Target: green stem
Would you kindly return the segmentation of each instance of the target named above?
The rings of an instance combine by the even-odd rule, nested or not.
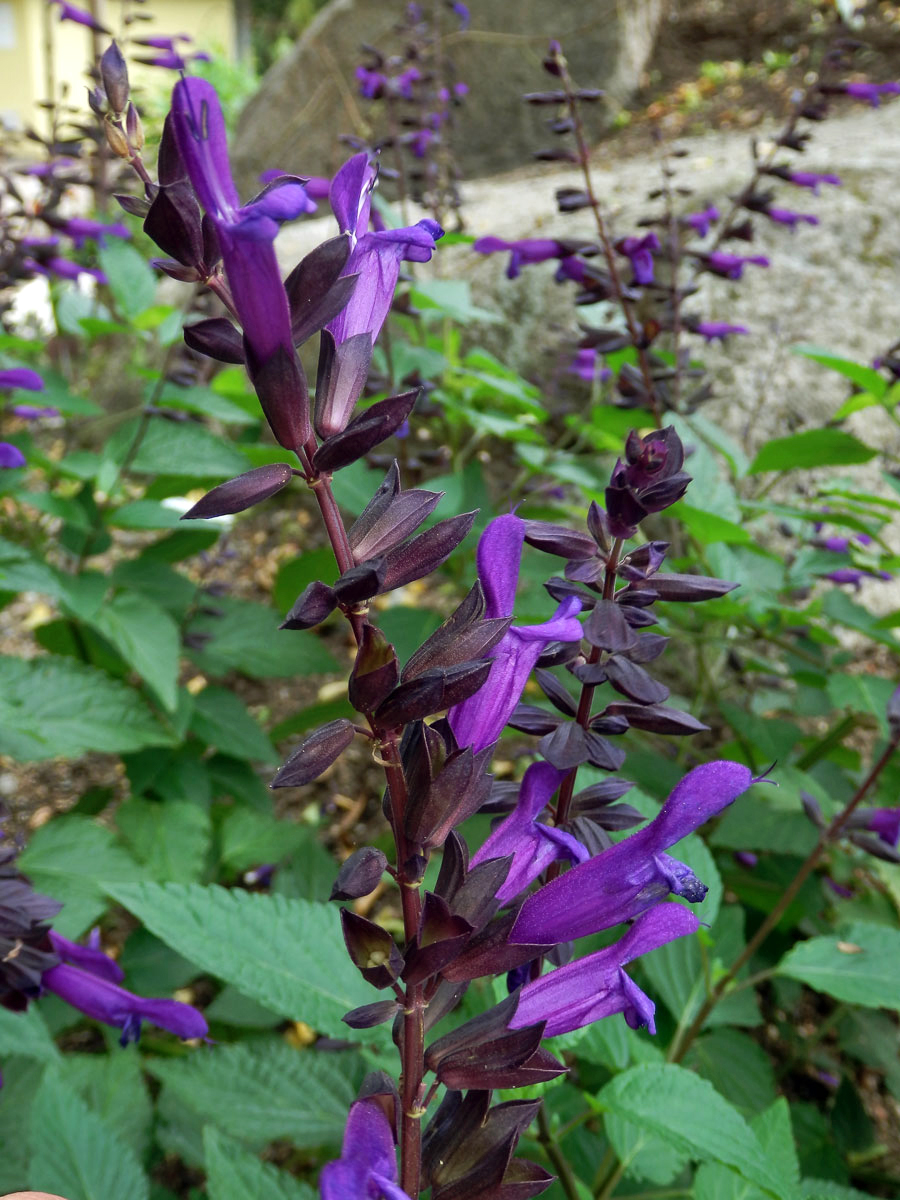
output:
[[[559,1177],[559,1182],[568,1200],[580,1200],[576,1180],[571,1167],[566,1157],[561,1150],[551,1130],[549,1119],[542,1104],[538,1114],[538,1140]]]

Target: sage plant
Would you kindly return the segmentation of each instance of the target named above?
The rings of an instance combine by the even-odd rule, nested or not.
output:
[[[321,1173],[324,1200],[431,1197],[537,1195],[552,1179],[541,1165],[513,1158],[518,1139],[540,1106],[530,1099],[492,1103],[492,1091],[544,1082],[566,1071],[543,1040],[621,1012],[632,1027],[653,1026],[654,1005],[624,969],[642,954],[699,928],[696,915],[667,896],[700,902],[706,887],[667,849],[744,793],[754,780],[747,766],[710,762],[687,773],[652,822],[613,845],[609,834],[641,823],[638,812],[616,802],[630,786],[615,776],[625,756],[612,739],[632,728],[684,735],[704,726],[665,702],[669,691],[644,668],[664,650],[667,639],[648,632],[656,600],[696,601],[725,593],[733,584],[661,571],[668,545],[638,538],[640,524],[680,499],[689,483],[681,442],[672,428],[631,435],[611,476],[604,509],[593,503],[583,532],[506,513],[489,523],[478,544],[477,580],[444,623],[403,664],[377,625],[372,600],[427,576],[455,552],[473,527],[475,512],[446,517],[422,530],[442,497],[424,488],[405,489],[395,462],[359,518],[348,528],[332,491],[332,475],[395,435],[414,411],[417,393],[387,397],[356,413],[375,340],[388,314],[403,261],[427,262],[442,231],[431,219],[400,230],[369,231],[371,195],[378,173],[365,152],[339,170],[329,193],[339,232],[308,255],[282,282],[272,246],[279,223],[307,207],[303,178],[278,176],[254,200],[242,205],[232,182],[220,105],[208,82],[183,78],[176,87],[160,150],[159,183],[147,182],[145,229],[169,257],[157,265],[171,276],[208,286],[229,314],[200,321],[185,330],[189,347],[225,362],[244,362],[283,458],[213,488],[186,516],[208,518],[244,510],[301,480],[313,491],[336,562],[336,578],[309,583],[284,621],[285,631],[308,631],[337,610],[349,623],[357,648],[347,690],[360,719],[333,720],[308,735],[279,770],[271,786],[298,788],[316,779],[360,738],[386,776],[384,811],[395,842],[393,856],[362,846],[341,866],[334,888],[347,952],[366,980],[385,996],[346,1014],[347,1025],[360,1029],[391,1021],[399,1058],[399,1077],[369,1076],[349,1113],[342,1156]],[[566,561],[564,575],[547,581],[557,609],[538,625],[515,622],[516,590],[525,546]],[[534,760],[518,785],[494,787],[490,760],[508,724],[538,736]],[[474,980],[507,976],[508,999],[448,1031],[439,1028]],[[355,910],[352,902],[371,895],[386,874],[397,884],[402,934]],[[570,939],[628,924],[607,948],[561,966]],[[471,854],[459,827],[480,810],[506,814],[482,847]],[[321,332],[318,375],[312,400],[296,346]],[[533,672],[556,713],[519,702]],[[609,773],[604,783],[575,791],[582,762]],[[552,672],[564,667],[582,687],[577,701]],[[428,865],[437,853],[441,865],[433,886],[423,886]]]

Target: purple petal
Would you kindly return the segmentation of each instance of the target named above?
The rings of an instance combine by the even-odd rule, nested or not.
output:
[[[4,442],[0,442],[0,469],[11,469],[23,467],[26,462],[24,456],[18,448],[10,443]]]
[[[507,617],[513,613],[525,533],[525,521],[511,513],[492,520],[485,529],[479,541],[476,558],[478,574],[485,594],[486,606],[485,614],[486,618]]]
[[[363,151],[346,162],[335,175],[329,189],[329,200],[341,232],[350,234],[359,240],[367,232],[371,202],[371,193],[377,172],[370,162],[368,154]]]
[[[241,204],[231,175],[224,118],[215,88],[205,80],[186,77],[174,86],[172,100],[172,124],[180,154],[192,185],[204,209],[212,217],[232,223]]]
[[[341,1158],[325,1166],[320,1177],[321,1200],[362,1200],[366,1197],[384,1197],[388,1200],[409,1200],[408,1196],[396,1185],[397,1171],[393,1132],[384,1111],[375,1100],[366,1099],[355,1102],[350,1109],[344,1135]]]
[[[863,814],[867,819],[865,828],[874,833],[883,841],[889,845],[897,847],[900,836],[900,807],[863,810]]]
[[[145,1019],[183,1039],[204,1038],[208,1031],[206,1020],[199,1011],[188,1005],[177,1001],[164,999],[147,999],[134,995],[113,983],[76,967],[63,964],[43,973],[42,986],[90,1017],[123,1030],[123,1038],[131,1038],[138,1032],[141,1020]]]
[[[54,949],[63,962],[79,967],[93,975],[119,984],[124,977],[124,973],[117,963],[95,946],[82,946],[63,937],[51,929],[49,936]]]
[[[43,379],[34,371],[27,368],[0,369],[0,389],[15,388],[33,391],[43,391],[45,386]]]

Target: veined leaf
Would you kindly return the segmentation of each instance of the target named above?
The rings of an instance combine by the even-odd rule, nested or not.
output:
[[[826,993],[844,1002],[872,1007],[900,1008],[900,930],[867,922],[854,922],[837,937],[816,937],[796,945],[782,960],[777,969],[779,973],[802,981],[815,990]]]

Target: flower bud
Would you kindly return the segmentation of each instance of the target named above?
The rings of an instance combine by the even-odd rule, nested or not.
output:
[[[133,151],[137,152],[141,151],[144,145],[144,134],[142,124],[137,110],[132,103],[129,103],[126,118],[126,131],[128,139]]]
[[[114,40],[101,57],[100,64],[101,79],[111,110],[116,113],[124,112],[129,100],[129,84],[126,60]]]
[[[107,116],[104,122],[104,130],[107,142],[111,150],[116,156],[127,160],[131,158],[131,152],[127,137],[120,127],[114,124]]]

